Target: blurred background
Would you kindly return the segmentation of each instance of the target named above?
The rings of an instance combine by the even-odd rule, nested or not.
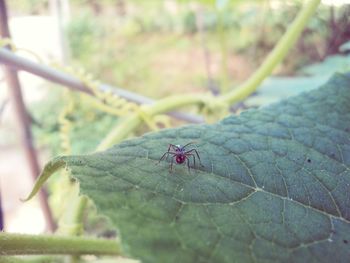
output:
[[[286,30],[301,8],[303,1],[292,0],[168,0],[7,0],[6,4],[12,43],[18,50],[16,54],[32,61],[65,71],[84,80],[87,72],[96,80],[154,99],[190,92],[221,94],[233,89],[249,77],[259,66]],[[233,109],[233,113],[252,107],[259,107],[319,86],[335,72],[342,72],[350,69],[350,1],[323,0],[316,13],[308,23],[299,40],[273,75],[262,84],[258,91]],[[107,114],[76,98],[62,87],[21,71],[19,77],[25,105],[28,110],[33,140],[40,167],[53,156],[70,153],[75,154],[92,152],[108,132],[117,123],[118,118]],[[6,81],[6,74],[0,72],[0,190],[3,227],[7,232],[40,233],[48,229],[38,199],[24,203],[19,200],[30,192],[33,182],[28,162],[21,142],[20,127]],[[52,196],[49,201],[55,220],[59,217],[60,200]],[[170,120],[168,126],[178,126],[186,122]],[[143,128],[133,135],[141,135],[149,129]],[[9,43],[2,40],[2,47]],[[71,110],[67,109],[67,104],[72,105]],[[64,120],[59,118],[65,112]]]

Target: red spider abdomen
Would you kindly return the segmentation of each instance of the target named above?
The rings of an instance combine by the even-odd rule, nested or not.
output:
[[[181,164],[184,162],[185,162],[186,158],[186,156],[184,155],[177,155],[176,158],[176,163]]]

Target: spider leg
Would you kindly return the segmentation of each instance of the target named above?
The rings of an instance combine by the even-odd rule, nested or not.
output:
[[[196,160],[195,162],[196,159],[194,155],[195,154],[189,153],[184,154],[187,156],[185,157],[189,157],[189,156],[193,157],[193,167],[196,167]],[[189,158],[186,159],[189,160]]]
[[[187,163],[188,171],[190,174],[190,167],[189,162],[189,158],[187,158]]]
[[[189,145],[193,144],[195,142],[191,142],[189,143],[185,144],[187,145],[182,146],[182,149],[186,149],[184,148],[187,147]]]
[[[166,156],[166,160],[168,160],[169,153],[170,155],[171,153],[174,157],[175,153],[169,151],[165,153],[164,153],[160,159],[159,159],[158,163],[160,163],[160,161],[162,161]]]
[[[172,174],[172,169],[175,155],[175,153],[172,157],[171,163],[170,166],[170,171]]]
[[[160,163],[161,159],[162,161],[167,154],[168,157],[169,152],[166,152],[166,154],[165,152],[159,160],[158,163]]]
[[[195,152],[195,153],[197,156],[199,160],[200,165],[203,167],[205,166],[201,163],[201,160],[197,150],[196,149],[192,149],[188,151],[184,154],[192,153],[190,152]]]

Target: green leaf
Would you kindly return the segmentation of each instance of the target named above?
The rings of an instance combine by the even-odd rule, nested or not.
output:
[[[350,50],[350,41],[348,41],[346,42],[339,47],[339,51],[342,52],[346,52]]]
[[[302,68],[301,72],[305,74],[311,75],[322,76],[330,76],[337,72],[339,73],[348,72],[350,69],[350,55],[331,55],[333,56],[328,56],[325,60],[319,63],[316,63]]]
[[[101,213],[107,216],[119,231],[125,253],[146,262],[243,262],[349,262],[350,254],[350,76],[338,74],[323,87],[262,109],[246,111],[239,116],[231,116],[214,125],[195,125],[148,134],[140,138],[126,141],[106,151],[84,156],[59,157],[48,164],[42,175],[43,180],[60,166],[66,166],[80,183],[81,192],[92,199]],[[183,145],[194,140],[204,167],[191,165],[191,171],[184,165],[174,165],[172,174],[166,161],[158,162],[170,143]]]
[[[303,92],[310,91],[317,88],[321,85],[325,83],[329,80],[329,76],[322,76],[319,75],[315,76],[305,76],[283,77],[274,76],[268,78],[261,84],[257,90],[255,95],[247,98],[244,102],[244,104],[250,107],[256,107],[265,106],[278,101],[297,95]]]

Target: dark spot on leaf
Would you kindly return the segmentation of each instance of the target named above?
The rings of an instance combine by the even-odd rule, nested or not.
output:
[[[310,163],[311,163],[311,159],[307,159],[307,162]]]
[[[177,214],[175,217],[175,221],[178,221],[179,220],[179,216]]]
[[[70,182],[73,183],[77,182],[76,181],[76,179],[74,178],[70,178]]]
[[[344,245],[345,244],[348,244],[348,240],[343,240]]]
[[[102,233],[97,236],[101,237],[110,238],[114,238],[118,235],[117,234],[115,230],[108,229],[102,232]],[[106,222],[101,223],[103,224]],[[107,225],[106,227],[108,227]]]

